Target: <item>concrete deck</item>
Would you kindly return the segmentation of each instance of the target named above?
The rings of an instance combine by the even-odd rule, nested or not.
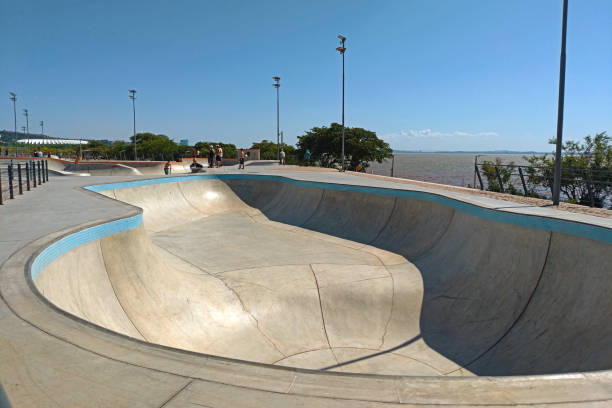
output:
[[[394,196],[297,186],[275,181],[230,179],[193,181],[113,189],[103,192],[134,207],[85,190],[81,186],[131,180],[143,177],[53,177],[48,184],[0,208],[0,296],[0,381],[13,406],[228,406],[505,406],[509,405],[608,406],[612,403],[612,373],[606,370],[612,366],[609,348],[609,275],[612,271],[611,220],[543,208],[508,206],[507,202],[335,173],[277,171],[253,166],[240,174],[285,176],[298,180],[432,193],[508,214],[527,214],[576,221],[582,236],[546,230],[547,222],[536,228],[491,221],[442,204]],[[137,216],[144,207],[144,225],[79,246],[49,264],[32,283],[27,278],[32,259],[60,237],[106,221]],[[599,225],[596,241],[582,225]],[[211,205],[200,199],[209,192],[216,194]],[[239,173],[223,168],[215,174]],[[117,300],[95,304],[101,298]],[[52,301],[40,297],[36,287]]]

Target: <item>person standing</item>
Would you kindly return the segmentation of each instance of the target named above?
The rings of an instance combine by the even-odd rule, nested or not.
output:
[[[164,166],[164,171],[165,175],[169,175],[171,171],[171,165],[170,161],[167,161]]]
[[[305,151],[305,156],[306,166],[308,166],[310,165],[311,155],[310,151],[308,148],[306,152]]]
[[[222,165],[223,156],[223,152],[222,148],[218,145],[217,146],[217,156],[216,154],[217,167],[221,167]]]
[[[241,149],[240,152],[239,165],[239,169],[244,169],[245,156],[244,149]]]
[[[210,145],[208,151],[208,164],[209,168],[212,168],[214,163],[215,153],[214,149],[212,145]]]
[[[281,165],[285,165],[285,159],[286,155],[283,149],[282,151],[281,149],[280,154],[280,163]]]

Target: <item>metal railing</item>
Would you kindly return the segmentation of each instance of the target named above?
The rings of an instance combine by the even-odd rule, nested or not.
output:
[[[2,205],[8,200],[15,199],[15,195],[22,195],[26,192],[48,182],[49,180],[48,160],[34,159],[36,160],[12,160],[4,162],[0,161],[0,205]]]
[[[547,199],[551,199],[553,192],[553,172],[552,168],[540,166],[514,165],[508,165],[487,162],[474,164],[474,169],[478,185],[480,189]],[[579,168],[561,168],[561,192],[565,201],[595,207],[603,207],[610,206],[612,199],[612,170],[598,170]]]

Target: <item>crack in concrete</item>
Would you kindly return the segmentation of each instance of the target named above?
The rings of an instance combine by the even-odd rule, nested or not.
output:
[[[328,334],[327,332],[325,319],[322,304],[320,289],[314,268],[313,268],[312,264],[308,264],[313,274],[314,279],[316,284],[318,295],[321,314],[323,328],[328,345],[333,357],[337,364],[340,364],[336,356],[330,343]]]
[[[381,338],[381,343],[378,348],[378,349],[382,349],[383,346],[385,342],[385,338],[388,332],[388,330],[393,314],[395,298],[395,283],[393,275],[385,266],[385,270],[388,272],[392,282],[392,291],[391,306],[388,319],[385,326],[384,332]]]
[[[195,381],[193,380],[192,380],[188,382],[182,387],[172,395],[171,394],[170,398],[165,401],[159,408],[161,408],[165,407],[183,391]]]
[[[234,294],[238,300],[243,310],[250,318],[254,320],[256,328],[265,339],[282,355],[286,357],[286,354],[282,352],[278,346],[263,330],[260,325],[259,321],[247,308],[242,299],[236,290],[235,290],[226,283],[223,278],[219,277],[215,277],[222,282],[224,286]]]

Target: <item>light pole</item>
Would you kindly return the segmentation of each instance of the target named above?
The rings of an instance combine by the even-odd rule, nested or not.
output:
[[[566,56],[566,42],[567,22],[568,0],[563,0],[562,40],[561,43],[560,67],[559,86],[558,118],[557,123],[557,133],[554,174],[553,193],[553,205],[559,206],[560,195],[561,173],[561,160],[563,124],[565,74]]]
[[[280,159],[279,138],[280,138],[279,127],[279,99],[280,77],[274,75],[273,80],[276,82],[272,85],[276,88],[277,94],[277,161],[281,160]]]
[[[44,121],[41,120],[40,122],[41,132],[41,136],[44,136]]]
[[[132,89],[128,91],[130,92],[129,98],[132,99],[133,107],[133,135],[134,141],[133,139],[134,145],[134,158],[135,162],[137,160],[136,139],[136,135],[135,114],[135,96],[136,90]]]
[[[345,87],[344,74],[344,55],[346,50],[345,46],[345,42],[346,38],[341,35],[337,35],[341,42],[341,46],[335,49],[342,55],[342,167],[341,171],[344,171],[345,167],[344,163],[345,161],[345,137],[344,132],[345,134],[344,127],[344,91]]]
[[[15,138],[17,131],[16,133],[17,128],[16,123],[16,94],[13,92],[9,92],[10,96],[9,100],[10,99],[13,103],[14,111],[14,128]]]
[[[29,134],[29,113],[28,109],[23,109],[23,113],[26,118],[26,134],[30,135]]]

